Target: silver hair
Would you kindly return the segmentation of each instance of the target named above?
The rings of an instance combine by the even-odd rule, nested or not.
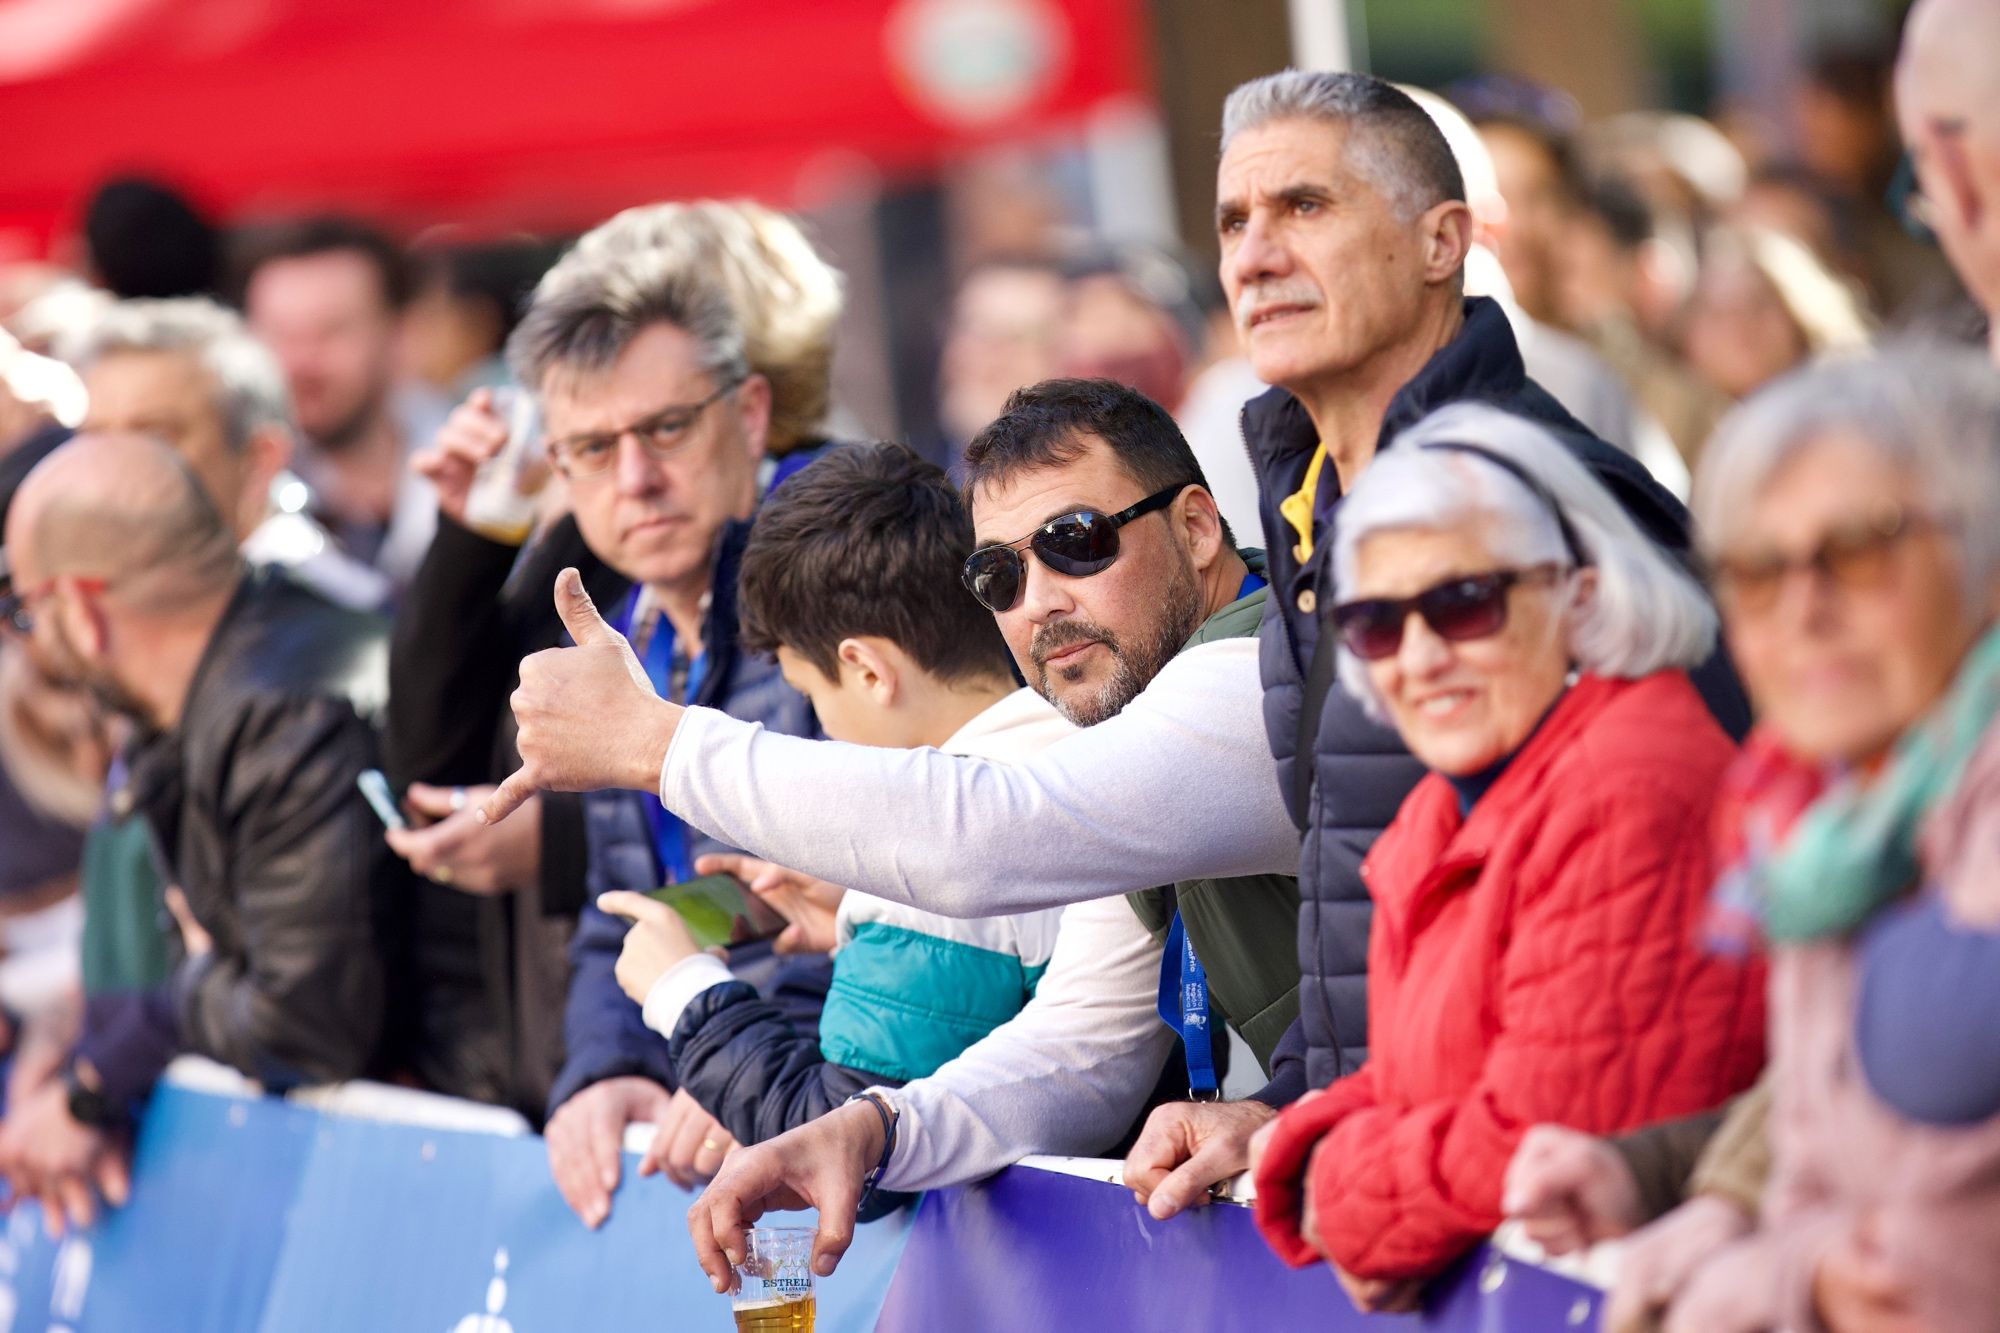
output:
[[[115,302],[96,320],[82,340],[77,363],[86,371],[104,358],[121,353],[171,353],[190,357],[212,377],[215,404],[229,448],[241,452],[257,432],[274,427],[290,433],[293,423],[289,392],[280,363],[236,313],[207,298],[134,299]]]
[[[1905,343],[1873,357],[1824,362],[1793,372],[1753,396],[1725,417],[1701,457],[1693,501],[1704,550],[1714,556],[1747,537],[1754,503],[1782,466],[1809,447],[1832,438],[1857,441],[1912,476],[1934,514],[1953,518],[1969,610],[1982,616],[1988,593],[2000,579],[2000,374],[1977,352],[1954,346]]]
[[[580,238],[573,254],[596,261],[657,249],[671,258],[667,262],[714,275],[729,297],[742,335],[747,366],[771,382],[770,446],[775,453],[820,436],[828,413],[834,338],[844,299],[842,274],[821,255],[795,218],[751,201],[707,200],[650,204],[627,209]]]
[[[721,385],[748,375],[744,336],[723,284],[687,262],[677,248],[636,244],[603,245],[598,233],[620,225],[617,217],[584,237],[540,279],[528,310],[508,340],[506,355],[514,380],[540,394],[551,371],[559,367],[568,373],[590,375],[606,371],[642,331],[656,324],[669,324],[687,333],[697,345],[699,367]]]
[[[1306,119],[1341,126],[1349,131],[1342,150],[1346,165],[1370,181],[1404,222],[1445,200],[1466,200],[1462,173],[1438,125],[1413,99],[1390,83],[1361,73],[1286,70],[1245,82],[1230,93],[1222,110],[1221,149],[1225,153],[1238,135],[1276,121]]]
[[[1496,564],[1514,567],[1571,563],[1554,512],[1517,477],[1479,455],[1424,446],[1437,443],[1472,444],[1509,460],[1542,485],[1567,521],[1596,578],[1594,592],[1568,618],[1568,652],[1578,669],[1605,677],[1635,679],[1663,669],[1696,666],[1712,652],[1718,625],[1715,609],[1691,573],[1643,533],[1605,486],[1542,425],[1489,405],[1469,402],[1444,407],[1403,432],[1367,468],[1340,506],[1334,557],[1339,600],[1353,597],[1358,546],[1371,535],[1390,530],[1444,530],[1480,524]],[[1342,685],[1380,719],[1386,712],[1363,662],[1343,649],[1337,666]]]

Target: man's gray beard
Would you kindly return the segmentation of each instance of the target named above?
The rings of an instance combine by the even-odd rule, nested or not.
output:
[[[1142,692],[1196,631],[1204,618],[1199,584],[1190,562],[1183,561],[1163,595],[1159,617],[1148,634],[1129,649],[1107,634],[1101,639],[1114,659],[1110,677],[1092,693],[1060,697],[1052,690],[1046,666],[1038,669],[1037,689],[1073,726],[1091,727],[1116,715]]]

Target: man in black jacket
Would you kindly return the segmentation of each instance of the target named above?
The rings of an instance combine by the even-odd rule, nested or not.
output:
[[[229,528],[190,470],[168,447],[147,437],[98,434],[73,439],[28,476],[7,519],[6,541],[19,613],[30,620],[29,643],[44,671],[84,686],[134,723],[131,790],[172,880],[168,901],[185,948],[167,984],[154,990],[94,997],[63,1073],[11,1108],[0,1138],[0,1165],[17,1195],[40,1196],[52,1220],[89,1221],[93,1184],[114,1204],[124,1196],[121,1127],[171,1057],[186,1050],[228,1063],[272,1090],[359,1076],[375,1064],[384,1033],[388,921],[395,870],[355,781],[377,758],[369,717],[382,703],[386,645],[380,620],[336,607],[282,576],[245,572]]]

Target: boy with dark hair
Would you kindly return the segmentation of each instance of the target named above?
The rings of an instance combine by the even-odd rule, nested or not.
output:
[[[606,893],[599,906],[634,920],[617,967],[618,980],[654,1030],[668,1037],[679,1083],[739,1141],[751,1144],[816,1118],[863,1090],[926,1076],[1019,1012],[1032,996],[1054,948],[1060,909],[959,921],[831,886],[745,857],[711,856],[695,869],[738,873],[794,921],[779,947],[832,950],[834,975],[817,1035],[798,1028],[695,943],[675,911],[641,894]],[[1007,649],[991,618],[958,584],[973,537],[970,518],[941,471],[898,445],[846,445],[815,461],[764,502],[742,559],[738,594],[745,646],[774,653],[786,680],[810,698],[827,736],[859,744],[944,751],[1006,761],[1024,758],[1072,730],[1045,700],[1013,682]]]

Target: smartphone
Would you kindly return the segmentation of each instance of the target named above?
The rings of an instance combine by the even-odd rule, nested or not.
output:
[[[363,797],[387,828],[400,831],[408,829],[408,824],[393,798],[387,779],[381,771],[369,768],[357,776],[356,784]]]
[[[682,917],[696,943],[703,949],[722,947],[774,937],[789,925],[783,916],[762,902],[732,875],[716,873],[651,891],[646,895],[669,906]]]

